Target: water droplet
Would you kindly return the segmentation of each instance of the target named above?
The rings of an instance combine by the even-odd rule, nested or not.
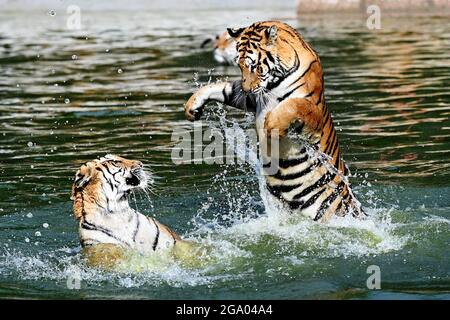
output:
[[[117,71],[120,75],[123,71],[120,67]]]
[[[34,215],[30,212],[26,215],[28,219],[29,218],[32,218],[33,216]]]
[[[33,169],[34,169],[34,165],[31,165],[30,168]]]
[[[30,242],[30,239],[29,238],[25,238],[25,242],[28,243]]]
[[[109,49],[106,49],[105,52],[109,52]]]
[[[41,236],[41,232],[37,231],[36,230],[35,235],[36,237],[40,237]]]
[[[49,224],[47,223],[43,223],[43,227],[47,229],[48,227],[49,229]]]
[[[71,60],[77,60],[78,58],[78,56],[74,54],[74,56],[73,54],[71,58],[73,59]]]
[[[70,99],[67,98],[64,100],[65,104],[69,104],[70,103]]]
[[[28,148],[29,147],[33,147],[34,143],[33,145],[33,141],[32,143],[31,141],[27,143]]]
[[[54,10],[50,10],[49,13],[50,16],[55,16],[56,15],[56,11]]]

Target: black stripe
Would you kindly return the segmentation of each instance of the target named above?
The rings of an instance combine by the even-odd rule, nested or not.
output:
[[[80,243],[82,247],[84,247],[91,246],[95,244],[99,244],[100,242],[96,240],[92,239],[80,239]]]
[[[112,176],[114,176],[109,169],[108,166],[107,166],[104,164],[101,165],[107,170],[107,172]]]
[[[279,167],[285,169],[286,169],[292,166],[298,165],[308,160],[310,158],[306,155],[300,158],[288,159],[279,159]]]
[[[325,185],[331,181],[337,175],[334,173],[326,173],[312,185],[306,188],[301,192],[293,197],[293,199],[299,199],[307,195],[313,191]]]
[[[314,93],[314,91],[311,91],[311,92],[304,96],[304,98],[306,98],[312,96]]]
[[[330,113],[326,108],[325,110],[326,114],[324,124],[323,123],[323,128],[325,128],[327,124],[331,119]]]
[[[289,201],[288,204],[291,210],[293,210],[297,209],[304,204],[304,201]]]
[[[330,155],[332,158],[333,156],[333,155],[338,147],[338,139],[336,139],[334,146],[331,148],[329,156]],[[333,160],[335,160],[334,158]]]
[[[271,51],[266,51],[267,57],[270,61],[270,62],[275,63],[275,60],[273,56],[270,52]]]
[[[293,89],[288,92],[280,98],[278,98],[279,103],[280,102],[287,98],[288,97],[295,91],[301,87],[306,83],[305,82],[301,83],[301,84],[297,86]]]
[[[97,231],[101,232],[114,239],[128,246],[130,246],[127,242],[119,238],[112,233],[113,232],[107,229],[90,223],[85,220],[81,223],[81,227],[84,229],[88,230]]]
[[[316,60],[312,61],[305,71],[294,81],[291,85],[294,83],[295,83],[303,77],[311,68],[314,63],[318,62],[319,61]]]
[[[338,185],[336,189],[339,194],[342,193],[343,190],[345,186],[345,182],[342,180]]]
[[[285,169],[286,169],[292,166],[298,165],[308,160],[309,159],[308,155],[306,155],[299,158],[287,159],[278,159],[278,167]],[[271,165],[272,161],[265,164],[263,164],[263,168],[267,168],[271,167]],[[302,154],[306,152],[306,148],[304,146],[299,152],[299,154]]]
[[[336,208],[335,213],[335,214],[338,213],[342,206],[342,199]]]
[[[328,150],[332,147],[336,139],[336,133],[333,129],[333,139],[331,141],[326,147],[324,151],[324,153],[328,154]]]
[[[272,186],[268,184],[266,185],[268,190],[274,195],[277,197],[281,197],[281,193],[286,193],[291,191],[301,186],[303,184],[299,183],[301,184],[289,185],[276,185]]]
[[[110,180],[106,177],[102,169],[101,171],[101,168],[97,167],[96,167],[96,171],[97,170],[102,173],[103,176],[106,181],[109,185],[112,191],[114,190],[114,187]]]
[[[309,207],[313,204],[314,204],[317,199],[325,190],[326,189],[322,189],[317,192],[317,193],[312,196],[302,205],[300,209],[303,210]]]
[[[323,92],[324,88],[323,84],[321,90],[319,94],[319,98],[317,102],[316,101],[316,105],[320,104],[320,103],[322,100]],[[323,78],[322,80],[322,85],[323,83]]]
[[[335,131],[333,127],[331,127],[329,133],[329,134],[325,143],[325,146],[328,146],[329,141],[330,143],[330,139],[335,133]]]
[[[334,136],[336,136],[334,140],[333,138],[333,143],[328,146],[327,148],[328,152],[326,151],[325,153],[331,156],[333,151],[334,151],[338,143],[337,135]]]
[[[338,193],[336,192],[334,192],[326,198],[322,203],[320,206],[314,219],[314,221],[318,221],[323,216],[326,211],[331,205],[338,195]]]
[[[157,224],[153,218],[150,218],[154,221],[153,222],[155,225],[157,232],[156,237],[155,239],[152,247],[153,251],[155,251],[157,247],[159,239],[160,232],[159,228]]]
[[[347,193],[344,195],[342,195],[342,199],[347,201],[350,197],[350,193],[347,189]]]
[[[339,169],[340,163],[341,162],[340,155],[340,149],[338,149],[338,152],[335,160],[336,162],[335,161],[335,166],[338,170]]]
[[[116,173],[117,175],[117,171],[115,174],[111,173],[111,172],[108,167],[107,165],[106,167],[106,165],[102,163],[102,165],[113,178],[116,183],[119,184],[120,184],[120,182],[116,180],[115,175]],[[111,159],[109,162],[112,161]]]
[[[314,164],[299,172],[288,174],[285,175],[281,174],[281,171],[278,171],[273,177],[277,179],[287,181],[285,180],[290,180],[298,178],[303,176],[313,171],[311,170],[317,166]]]

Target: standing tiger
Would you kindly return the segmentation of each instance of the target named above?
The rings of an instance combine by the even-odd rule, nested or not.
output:
[[[107,261],[120,259],[123,254],[122,249],[132,249],[143,254],[149,254],[167,252],[177,247],[187,244],[176,233],[153,218],[145,216],[130,207],[128,202],[130,194],[133,190],[145,189],[150,178],[143,168],[143,164],[139,161],[130,160],[114,155],[106,155],[106,156],[86,163],[77,171],[72,188],[73,211],[75,216],[79,221],[79,231],[81,246],[88,252],[91,264],[96,265],[111,265],[115,261]]]
[[[279,159],[267,159],[277,164],[276,173],[266,173],[266,185],[273,199],[281,200],[282,205],[291,211],[300,213],[317,221],[325,222],[334,215],[342,216],[349,214],[362,218],[365,214],[353,194],[347,179],[349,172],[342,159],[337,136],[330,113],[326,106],[324,94],[324,84],[322,67],[317,54],[296,30],[284,23],[276,21],[256,22],[247,28],[228,29],[230,36],[235,40],[238,53],[238,61],[242,76],[241,80],[211,84],[203,87],[193,94],[185,105],[185,114],[190,121],[199,119],[206,104],[212,100],[247,111],[256,113],[256,127],[260,144],[267,143],[271,135],[279,134]],[[264,165],[263,170],[269,166]]]

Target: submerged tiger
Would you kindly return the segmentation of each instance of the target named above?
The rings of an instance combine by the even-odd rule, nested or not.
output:
[[[131,249],[143,254],[167,253],[179,248],[184,248],[189,244],[184,241],[173,231],[153,218],[144,215],[131,208],[128,201],[132,191],[140,189],[144,190],[151,178],[148,173],[144,170],[142,162],[127,159],[113,155],[106,156],[83,164],[76,174],[72,189],[73,211],[76,218],[79,222],[79,230],[80,242],[88,256],[89,262],[93,265],[105,265],[110,266],[123,257],[124,253],[123,249]]]
[[[203,49],[207,44],[212,42],[214,49],[213,54],[214,58],[218,63],[232,65],[237,65],[236,60],[237,55],[236,46],[235,40],[231,37],[227,31],[226,31],[221,34],[216,36],[214,40],[211,38],[206,39],[201,46]]]
[[[191,96],[185,105],[185,114],[190,121],[199,119],[206,104],[211,101],[215,101],[256,114],[256,126],[260,145],[269,143],[271,135],[279,134],[279,158],[274,159],[269,155],[263,171],[275,163],[276,171],[266,172],[266,185],[274,201],[281,201],[282,205],[291,211],[298,212],[317,221],[325,222],[334,215],[342,216],[350,214],[356,217],[362,217],[366,215],[351,190],[348,180],[349,170],[342,159],[338,139],[331,115],[325,104],[323,71],[318,55],[296,30],[284,23],[276,21],[256,22],[247,28],[228,29],[230,36],[235,40],[238,53],[238,62],[242,76],[241,80],[217,83],[204,86]]]

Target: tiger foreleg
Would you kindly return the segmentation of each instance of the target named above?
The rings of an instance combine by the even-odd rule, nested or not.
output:
[[[292,98],[284,101],[268,113],[265,119],[264,128],[268,137],[270,137],[274,130],[277,130],[278,136],[282,137],[286,135],[290,126],[296,122],[300,123],[301,130],[301,134],[311,142],[316,143],[318,138],[320,139],[322,124],[322,119],[323,117],[318,107],[308,100],[303,98]]]
[[[207,85],[202,87],[196,92],[191,96],[185,105],[185,114],[188,120],[192,121],[197,120],[201,117],[204,107],[208,102],[215,101],[217,102],[226,103],[232,91],[232,87],[231,83],[227,82],[218,83]]]

